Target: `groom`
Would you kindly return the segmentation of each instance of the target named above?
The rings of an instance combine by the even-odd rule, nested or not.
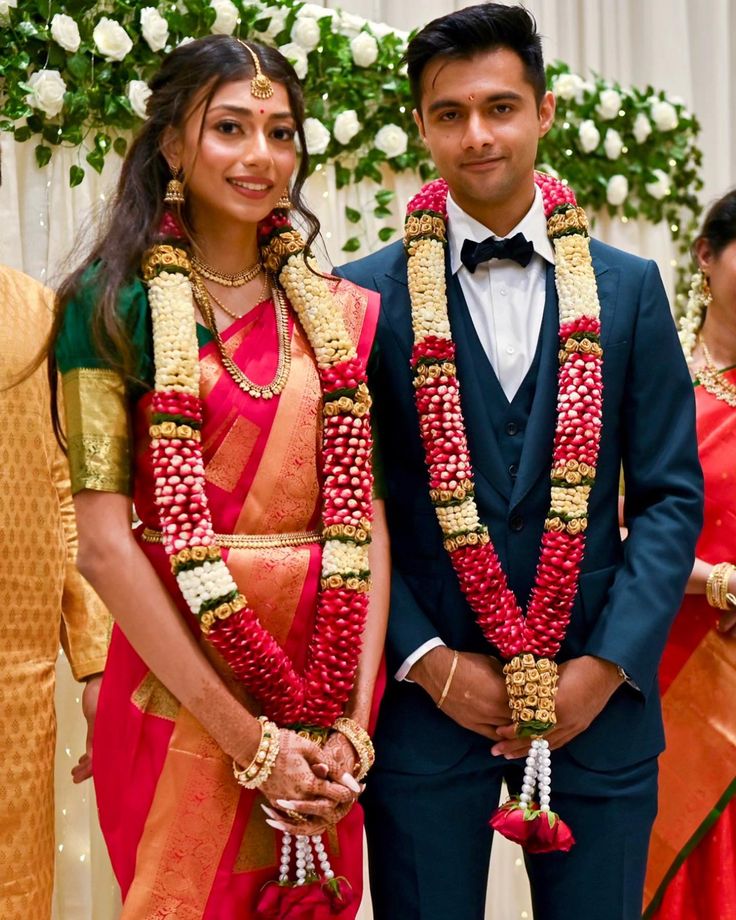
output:
[[[577,842],[570,852],[527,856],[537,920],[633,920],[639,918],[649,832],[656,811],[657,757],[664,744],[656,677],[658,661],[690,570],[701,520],[702,484],[696,449],[692,388],[655,264],[592,241],[591,252],[601,310],[603,361],[602,435],[577,595],[561,652],[556,727],[548,736],[552,754],[552,807],[570,824]],[[547,237],[542,198],[533,181],[537,144],[553,123],[555,100],[546,89],[540,40],[532,16],[522,8],[492,3],[469,7],[429,23],[410,43],[407,56],[417,127],[449,189],[445,260],[448,306],[479,512],[517,600],[525,609],[536,572],[548,507],[557,396],[559,323],[553,247]],[[528,742],[514,736],[498,653],[484,638],[454,573],[432,505],[409,363],[413,340],[405,250],[398,243],[341,269],[341,275],[382,295],[378,364],[372,380],[392,542],[394,568],[387,654],[391,674],[375,737],[378,756],[365,796],[373,901],[376,920],[482,920],[492,833],[487,822],[498,801],[502,778],[517,793]],[[621,468],[625,477],[627,540],[619,537],[617,503]],[[490,238],[513,238],[513,244],[485,242]]]

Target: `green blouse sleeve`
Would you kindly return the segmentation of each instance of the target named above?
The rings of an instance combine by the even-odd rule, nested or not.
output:
[[[97,347],[93,330],[93,312],[98,290],[97,267],[90,270],[84,278],[78,294],[68,303],[55,348],[55,352],[62,380],[71,482],[74,495],[84,489],[131,494],[131,459],[130,408],[137,397],[153,381],[152,340],[150,329],[150,314],[144,284],[137,278],[121,290],[119,304],[120,319],[128,335],[135,361],[135,376],[127,382],[113,369]]]

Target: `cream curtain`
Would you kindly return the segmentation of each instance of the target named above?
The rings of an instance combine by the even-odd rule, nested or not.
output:
[[[650,85],[681,97],[701,121],[704,156],[702,200],[705,204],[736,183],[736,4],[727,0],[525,0],[543,33],[547,60],[561,59],[583,74],[590,69],[624,84]],[[101,177],[88,168],[84,183],[69,190],[67,178],[71,164],[85,161],[78,151],[57,151],[50,165],[40,171],[34,163],[33,143],[18,145],[5,133],[0,138],[2,181],[0,188],[0,260],[50,284],[59,279],[72,245],[85,227],[93,231],[117,174],[118,165],[112,156]],[[72,682],[65,661],[58,668],[57,834],[59,846],[55,920],[115,920],[118,912],[116,890],[96,824],[91,785],[72,787],[68,772],[83,748],[84,728],[79,711],[79,688]],[[337,193],[331,169],[317,172],[309,182],[308,198],[322,221],[330,262],[346,261],[339,248],[354,229],[343,217],[346,203],[366,213],[376,187],[369,183]],[[523,920],[531,914],[520,855],[503,841],[494,848],[487,914],[491,920]],[[448,0],[425,0],[420,4],[381,0],[326,0],[325,6],[336,6],[407,31],[443,13],[469,5]],[[595,233],[609,242],[657,260],[670,288],[672,249],[666,227],[599,219]],[[386,175],[384,184],[397,192],[395,218],[384,223],[400,228],[402,208],[419,183],[415,177]],[[375,239],[375,228],[370,219],[366,238]],[[370,910],[365,905],[360,920],[369,920]]]

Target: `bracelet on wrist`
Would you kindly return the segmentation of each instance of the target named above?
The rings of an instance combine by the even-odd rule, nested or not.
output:
[[[333,730],[341,734],[351,743],[359,758],[359,769],[355,778],[360,782],[367,775],[375,760],[375,750],[370,736],[366,730],[354,720],[346,717],[340,717],[332,725]]]
[[[243,768],[233,760],[233,774],[238,783],[246,789],[252,789],[259,788],[269,777],[279,752],[280,742],[278,725],[267,720],[264,715],[258,718],[261,728],[261,735],[257,751],[251,763]]]
[[[706,600],[712,607],[722,610],[734,609],[736,605],[736,597],[728,589],[729,581],[736,571],[736,566],[727,562],[722,562],[713,566],[706,582]]]
[[[441,709],[447,696],[453,680],[459,657],[459,652],[455,650],[447,679],[440,697],[436,704],[438,709]]]

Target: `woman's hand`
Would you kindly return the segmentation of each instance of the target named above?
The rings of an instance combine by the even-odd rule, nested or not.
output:
[[[265,809],[271,827],[297,835],[313,835],[322,833],[337,822],[351,809],[361,788],[349,772],[338,773],[340,765],[330,750],[321,749],[311,741],[290,730],[281,729],[279,753],[270,776],[260,788],[272,807]],[[304,816],[305,820],[295,820],[287,811],[292,811]]]

